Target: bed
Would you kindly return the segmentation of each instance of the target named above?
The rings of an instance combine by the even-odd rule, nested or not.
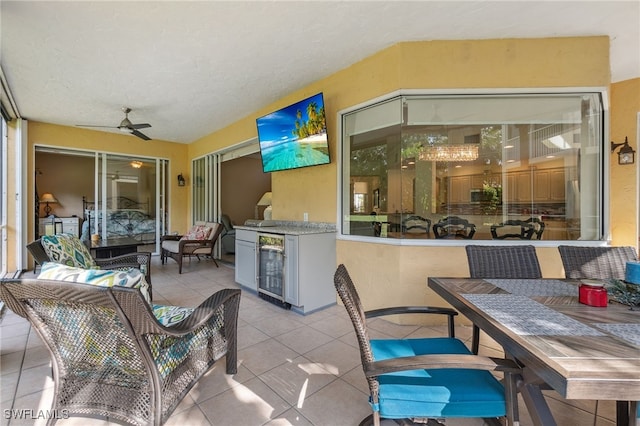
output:
[[[133,238],[143,243],[155,243],[156,237],[156,219],[149,214],[150,206],[149,200],[141,202],[125,197],[107,198],[106,214],[107,238],[122,237],[128,237]],[[84,240],[90,239],[91,234],[95,234],[95,224],[98,223],[99,227],[99,234],[103,236],[102,227],[102,219],[103,211],[96,211],[94,201],[89,201],[83,196],[83,221],[81,238]]]

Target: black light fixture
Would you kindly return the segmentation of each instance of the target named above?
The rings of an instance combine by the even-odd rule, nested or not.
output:
[[[181,172],[177,177],[178,185],[179,186],[185,186],[186,182],[185,178],[183,176]]]
[[[621,147],[618,153],[618,163],[622,165],[630,164],[634,164],[635,160],[635,151],[629,146],[627,137],[625,137],[625,141],[622,143],[617,143],[611,142],[611,152],[613,152],[619,147]]]

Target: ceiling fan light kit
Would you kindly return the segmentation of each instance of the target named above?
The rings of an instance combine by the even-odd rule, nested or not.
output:
[[[125,114],[125,117],[118,126],[112,126],[90,125],[76,125],[79,127],[109,128],[117,129],[124,133],[128,133],[144,140],[152,140],[150,138],[138,130],[153,127],[147,123],[134,124],[129,120],[128,115],[132,110],[127,107],[123,107],[122,109]]]

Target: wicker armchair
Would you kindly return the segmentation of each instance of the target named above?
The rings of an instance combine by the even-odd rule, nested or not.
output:
[[[542,278],[542,273],[534,245],[528,245],[488,246],[480,245],[466,245],[466,250],[469,269],[471,278],[533,279]],[[472,345],[472,352],[477,354],[479,349],[479,328],[474,324],[473,328]]]
[[[161,261],[164,265],[168,257],[173,258],[178,264],[180,275],[182,271],[183,259],[185,257],[196,256],[199,260],[201,256],[210,256],[217,267],[219,266],[213,255],[213,251],[215,244],[224,229],[221,223],[207,222],[196,226],[205,226],[213,229],[210,233],[209,237],[205,239],[191,239],[178,235],[166,235],[161,237]]]
[[[379,425],[381,418],[396,419],[461,417],[494,419],[505,416],[507,425],[513,425],[517,418],[516,377],[520,371],[516,364],[510,360],[473,356],[463,342],[453,337],[453,317],[457,312],[447,308],[415,307],[396,307],[365,312],[353,283],[344,265],[339,265],[334,277],[335,287],[351,319],[359,343],[362,365],[370,390],[369,401],[374,413],[365,418],[359,425]],[[403,313],[420,313],[449,315],[449,337],[409,339],[390,339],[370,340],[365,320],[369,318]],[[504,373],[504,387],[489,371],[499,371]]]
[[[179,403],[199,379],[221,358],[226,357],[226,374],[235,374],[237,369],[237,318],[241,290],[229,289],[221,290],[211,296],[195,309],[181,308],[192,313],[174,325],[163,325],[154,314],[157,306],[150,306],[137,288],[105,287],[58,281],[26,279],[21,280],[1,280],[0,285],[0,298],[14,312],[28,319],[45,343],[51,355],[55,388],[52,410],[67,410],[70,416],[103,417],[134,425],[159,425],[165,422]]]
[[[559,245],[558,249],[560,253],[565,272],[566,278],[576,279],[587,278],[604,280],[613,278],[621,280],[625,279],[626,261],[637,261],[638,259],[635,248],[630,246],[606,247],[595,247]]]
[[[94,264],[102,269],[113,270],[127,270],[133,268],[139,269],[145,275],[145,279],[149,285],[149,292],[152,293],[151,272],[151,252],[135,252],[137,253],[126,254],[109,258],[93,258]],[[36,263],[41,266],[46,262],[51,262],[56,260],[51,259],[43,247],[41,239],[37,239],[27,245],[27,249],[33,257]],[[68,265],[81,267],[83,265]]]

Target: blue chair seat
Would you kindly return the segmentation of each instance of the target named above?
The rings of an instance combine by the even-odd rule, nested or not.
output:
[[[501,417],[506,415],[505,391],[502,384],[487,371],[480,370],[443,369],[430,371],[421,369],[384,374],[378,377],[379,387],[379,409],[381,418],[398,419],[410,417],[448,418],[459,417]],[[370,341],[373,354],[376,361],[393,358],[421,355],[452,354],[471,354],[470,350],[460,340],[452,338],[430,338],[426,339],[387,339]]]

